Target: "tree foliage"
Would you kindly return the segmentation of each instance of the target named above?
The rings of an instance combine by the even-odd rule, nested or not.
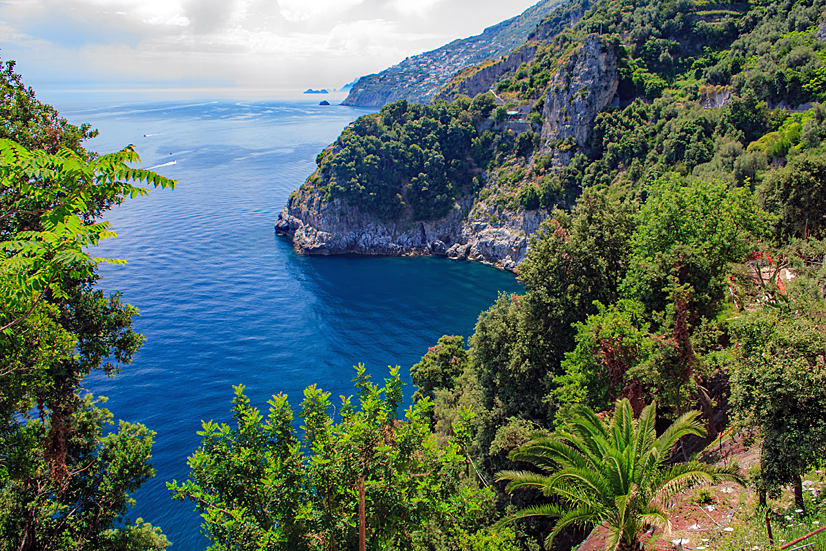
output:
[[[27,549],[48,550],[89,548],[114,551],[129,542],[142,542],[143,549],[162,550],[169,545],[168,540],[149,524],[140,521],[134,526],[120,527],[120,521],[134,501],[130,495],[156,473],[149,463],[155,433],[142,425],[121,422],[117,431],[104,435],[104,427],[112,422],[112,414],[88,396],[73,409],[70,419],[60,420],[72,429],[62,444],[67,453],[61,466],[65,471],[62,477],[46,475],[55,466],[39,448],[45,427],[38,421],[4,424],[0,442],[3,459],[0,470],[0,548],[10,550]]]
[[[402,399],[399,368],[394,369],[382,388],[372,383],[360,364],[356,377],[357,397],[342,398],[339,421],[332,418],[329,394],[313,386],[306,388],[300,412],[301,432],[294,429],[293,414],[285,395],[273,396],[266,421],[243,394],[243,386],[236,387],[233,411],[235,426],[204,422],[202,446],[190,458],[191,478],[182,484],[169,484],[177,499],[192,500],[205,519],[205,531],[216,549],[355,549],[358,544],[359,477],[364,477],[368,547],[386,549],[487,549],[491,544],[513,549],[513,534],[493,535],[483,527],[495,507],[492,490],[478,488],[468,462],[453,443],[439,444],[429,425],[430,399],[422,399],[406,411],[404,419],[397,418],[397,409]]]
[[[670,284],[690,285],[689,309],[692,323],[696,324],[700,318],[713,316],[727,286],[726,278],[730,262],[743,262],[753,247],[754,241],[768,234],[770,219],[757,205],[753,195],[743,189],[730,190],[722,183],[693,182],[689,186],[673,179],[660,181],[651,187],[649,196],[639,215],[639,221],[632,240],[632,263],[623,285],[626,295],[642,301],[650,311],[664,311],[669,302]]]
[[[95,369],[112,375],[130,361],[145,339],[131,328],[136,309],[121,302],[118,293],[107,297],[94,287],[98,277],[95,266],[102,261],[119,262],[93,256],[88,250],[102,239],[115,236],[108,223],[99,218],[112,205],[147,192],[139,184],[174,188],[174,181],[128,165],[139,160],[132,145],[114,154],[100,156],[83,151],[80,141],[95,134],[87,126],[75,127],[60,118],[54,109],[37,101],[32,90],[25,88],[9,62],[0,76],[0,275],[0,509],[0,547],[14,550],[95,548],[112,549],[138,545],[160,550],[170,544],[159,531],[147,523],[120,525],[132,501],[129,495],[154,474],[150,461],[154,433],[139,424],[121,423],[117,432],[103,433],[112,416],[89,397],[80,396],[82,378]]]
[[[451,103],[439,102],[429,106],[410,104],[405,99],[385,106],[378,114],[362,116],[342,133],[334,145],[318,158],[320,174],[329,182],[324,190],[328,198],[341,197],[368,212],[390,220],[410,210],[414,219],[429,219],[444,216],[453,206],[456,198],[469,187],[477,164],[483,162],[487,153],[486,148],[473,147],[479,138],[474,122],[490,114],[493,99],[482,101],[479,96],[472,103],[465,97]]]
[[[798,265],[799,275],[789,286],[788,295],[737,321],[731,329],[737,344],[737,361],[731,370],[732,384],[731,402],[739,425],[751,432],[753,437],[762,438],[761,479],[764,488],[776,488],[782,484],[794,483],[797,487],[796,496],[798,507],[802,507],[802,495],[799,488],[800,478],[809,468],[818,465],[826,453],[826,417],[823,406],[826,401],[826,371],[823,364],[826,353],[826,313],[823,296],[825,274],[822,265],[817,273],[809,273],[810,269]]]
[[[667,507],[672,497],[692,486],[724,480],[741,481],[733,467],[719,467],[693,462],[666,466],[672,450],[683,435],[703,435],[702,427],[695,421],[700,412],[689,412],[677,419],[658,438],[655,430],[656,404],[646,405],[635,422],[630,403],[626,400],[617,401],[612,420],[607,424],[585,406],[576,406],[564,424],[549,436],[534,439],[512,453],[513,460],[528,462],[542,471],[504,471],[497,474],[497,480],[508,480],[507,491],[530,489],[541,492],[543,496],[557,498],[552,502],[523,509],[500,521],[499,526],[523,518],[546,516],[558,519],[545,541],[545,548],[550,549],[555,537],[570,524],[591,528],[605,526],[609,533],[606,544],[608,551],[637,549],[640,533],[651,526],[669,530]]]
[[[633,230],[633,205],[612,200],[604,193],[588,191],[581,199],[571,215],[558,210],[533,237],[531,251],[520,266],[520,277],[528,292],[523,296],[500,296],[494,306],[481,315],[471,341],[471,360],[485,396],[485,406],[492,414],[495,425],[516,415],[530,421],[551,422],[557,408],[548,398],[554,386],[553,377],[560,374],[560,365],[565,353],[573,348],[575,329],[573,325],[595,311],[594,300],[613,302],[617,297],[619,282],[624,275],[627,264],[628,241]]]

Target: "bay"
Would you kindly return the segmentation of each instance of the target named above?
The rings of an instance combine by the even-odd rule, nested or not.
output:
[[[270,396],[284,391],[295,409],[300,405],[303,389],[314,383],[335,396],[352,394],[353,366],[362,361],[377,382],[388,376],[388,366],[401,365],[408,399],[413,392],[408,369],[444,334],[471,335],[479,312],[490,306],[500,292],[517,292],[520,288],[512,275],[487,266],[438,258],[308,257],[296,254],[288,240],[274,236],[273,223],[291,193],[315,168],[315,158],[351,121],[368,111],[339,106],[319,106],[317,97],[283,97],[273,100],[246,101],[95,97],[82,100],[53,94],[46,99],[74,124],[88,122],[102,133],[85,146],[103,154],[133,143],[146,166],[181,182],[175,190],[152,190],[148,197],[129,200],[106,215],[119,237],[100,246],[97,254],[128,260],[127,266],[102,266],[99,287],[108,292],[121,291],[123,300],[141,309],[134,326],[149,339],[133,362],[114,378],[92,373],[84,382],[85,390],[109,397],[108,407],[118,419],[143,423],[158,433],[152,459],[158,474],[135,495],[138,504],[128,515],[161,526],[176,550],[204,549],[209,543],[199,532],[200,519],[190,503],[173,502],[164,484],[187,477],[186,459],[199,445],[198,431],[203,420],[229,421],[233,385],[242,384],[255,405],[264,409]]]

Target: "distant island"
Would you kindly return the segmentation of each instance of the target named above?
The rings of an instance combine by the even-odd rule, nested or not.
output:
[[[306,94],[327,94],[329,93],[327,89],[315,90],[314,90],[310,88],[303,93]]]

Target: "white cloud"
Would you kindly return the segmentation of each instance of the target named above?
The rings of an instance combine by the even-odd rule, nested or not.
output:
[[[364,0],[278,0],[281,15],[287,20],[294,23],[323,17],[327,18],[336,16],[345,12],[356,6],[362,4]]]
[[[75,5],[82,8],[84,5],[98,12],[109,13],[136,20],[149,25],[189,26],[190,22],[184,7],[179,1],[173,0],[76,0]]]
[[[17,59],[26,84],[54,89],[83,88],[98,84],[105,88],[139,88],[142,81],[149,87],[263,87],[300,89],[337,86],[365,74],[377,72],[408,57],[439,46],[456,38],[478,33],[486,26],[508,17],[519,7],[515,4],[502,5],[501,0],[0,0],[0,39],[3,59]],[[511,0],[527,4],[533,0]]]
[[[444,0],[393,0],[388,4],[396,11],[405,16],[409,16],[414,15],[420,17],[425,17],[432,9],[435,6]]]

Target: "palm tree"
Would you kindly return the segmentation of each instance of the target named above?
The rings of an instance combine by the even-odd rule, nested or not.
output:
[[[554,537],[569,525],[592,526],[604,525],[610,533],[606,551],[629,550],[638,546],[640,533],[651,526],[670,531],[670,524],[667,509],[676,494],[695,485],[730,480],[742,484],[742,480],[734,467],[727,468],[699,463],[695,461],[664,467],[674,447],[681,437],[691,434],[705,436],[704,430],[696,419],[701,413],[694,411],[682,415],[657,439],[655,430],[656,406],[652,404],[644,408],[638,421],[634,420],[630,403],[624,399],[617,402],[613,419],[607,425],[589,408],[582,405],[575,407],[566,425],[548,436],[534,438],[511,454],[512,459],[531,463],[547,474],[524,471],[501,471],[496,476],[497,481],[508,480],[507,490],[536,489],[548,497],[555,496],[554,502],[525,508],[503,519],[497,526],[508,524],[523,518],[538,516],[557,517],[557,522],[545,541],[545,548],[550,548]]]

